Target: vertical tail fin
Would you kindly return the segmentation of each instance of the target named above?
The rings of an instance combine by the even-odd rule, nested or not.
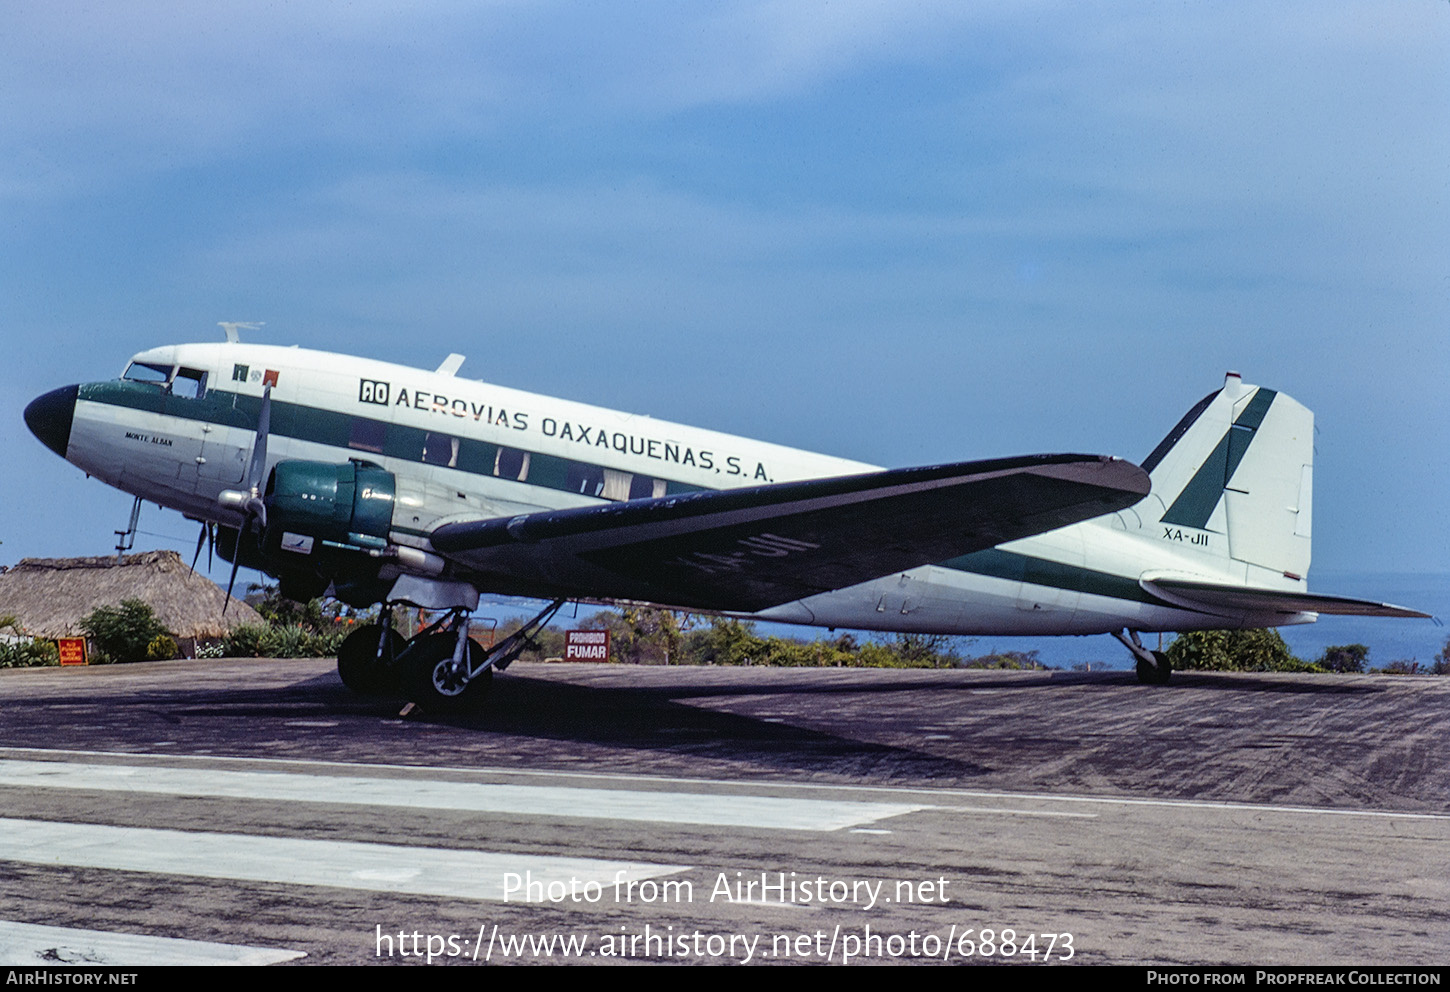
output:
[[[1313,414],[1286,394],[1242,383],[1237,373],[1229,373],[1221,390],[1202,399],[1142,463],[1151,476],[1153,491],[1137,508],[1147,522],[1156,518],[1164,537],[1187,545],[1210,555],[1229,558],[1301,580],[1310,564],[1312,502]]]

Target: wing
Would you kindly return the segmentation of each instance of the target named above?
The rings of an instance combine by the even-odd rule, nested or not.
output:
[[[1222,585],[1198,580],[1159,577],[1140,581],[1140,585],[1147,591],[1169,602],[1200,611],[1228,616],[1247,614],[1281,614],[1314,613],[1337,615],[1430,618],[1429,614],[1390,604],[1333,595],[1304,593],[1282,590]]]
[[[443,525],[431,534],[432,547],[470,572],[483,588],[576,598],[633,599],[689,608],[751,612],[1050,530],[1130,506],[1149,492],[1148,475],[1135,465],[1115,458],[1079,455],[1042,455],[877,472],[861,475],[683,495]]]

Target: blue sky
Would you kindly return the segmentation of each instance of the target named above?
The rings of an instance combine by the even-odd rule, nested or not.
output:
[[[0,410],[0,559],[106,552],[130,501],[58,460],[25,431],[20,412],[32,396],[58,385],[116,375],[130,354],[156,344],[220,338],[217,320],[266,321],[248,339],[336,350],[431,367],[452,350],[468,354],[468,376],[893,466],[1064,449],[1141,457],[1230,368],[1302,400],[1318,414],[1315,566],[1340,571],[1450,571],[1445,383],[1450,379],[1450,3],[1436,2],[1094,4],[1017,2],[259,4],[11,0],[0,15],[0,325],[8,358]],[[150,509],[138,545],[190,547],[193,525]]]

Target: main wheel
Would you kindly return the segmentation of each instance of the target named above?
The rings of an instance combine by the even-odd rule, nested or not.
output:
[[[1153,650],[1152,654],[1157,664],[1152,664],[1139,658],[1135,665],[1137,678],[1140,683],[1162,685],[1168,683],[1171,675],[1171,665],[1165,652]]]
[[[1153,651],[1152,653],[1157,663],[1156,680],[1156,684],[1168,684],[1172,671],[1172,667],[1166,652],[1160,651]]]
[[[386,695],[396,693],[400,687],[398,673],[393,665],[393,660],[402,650],[406,642],[397,631],[390,628],[380,658],[378,650],[381,633],[380,624],[369,624],[355,630],[344,639],[338,650],[338,673],[344,684],[350,689],[363,695]]]
[[[412,649],[404,662],[404,688],[408,699],[427,710],[446,713],[466,712],[480,707],[487,697],[492,681],[492,669],[486,670],[465,683],[462,672],[455,669],[452,659],[457,635],[450,633],[432,634]],[[467,641],[469,667],[475,667],[483,662],[485,654],[483,649],[471,639]]]

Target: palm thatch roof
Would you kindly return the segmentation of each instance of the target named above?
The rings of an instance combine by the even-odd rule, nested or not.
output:
[[[25,633],[37,637],[83,636],[78,622],[99,606],[115,606],[127,599],[138,599],[150,605],[159,620],[179,638],[220,638],[240,624],[263,622],[260,616],[242,601],[233,599],[225,615],[221,614],[227,595],[205,576],[194,573],[176,551],[158,550],[118,557],[114,556],[55,559],[24,559],[0,575],[0,616],[15,615]]]

